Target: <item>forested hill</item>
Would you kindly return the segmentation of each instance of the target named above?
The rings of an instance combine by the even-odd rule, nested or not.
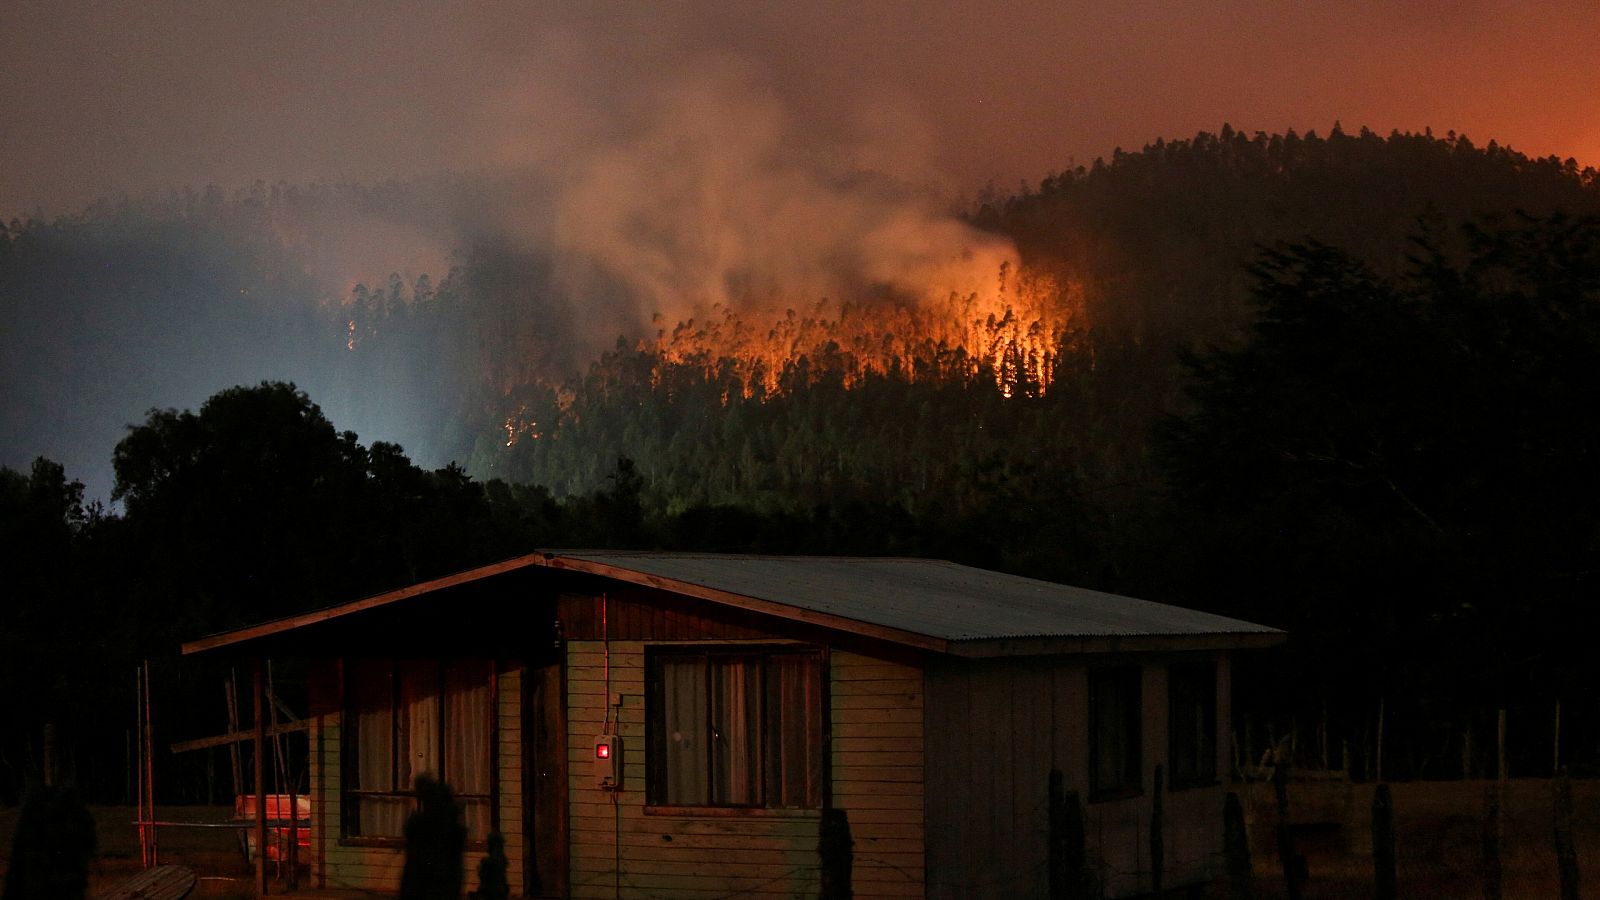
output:
[[[857,330],[839,326],[840,311],[813,311],[813,339],[790,354],[779,391],[752,397],[738,360],[715,360],[719,331],[735,330],[728,321],[699,321],[653,345],[620,345],[580,376],[559,384],[529,382],[510,391],[503,413],[481,437],[468,469],[476,474],[547,484],[560,495],[602,488],[617,456],[632,458],[646,481],[646,496],[668,508],[710,503],[804,510],[823,503],[888,502],[915,512],[986,505],[980,491],[1033,493],[1040,482],[1082,501],[1072,507],[1103,523],[1140,505],[1135,495],[1158,486],[1150,462],[1150,428],[1162,415],[1184,409],[1182,353],[1236,342],[1252,317],[1250,264],[1264,248],[1312,239],[1345,249],[1383,276],[1401,273],[1423,234],[1451,253],[1461,250],[1461,225],[1500,215],[1600,211],[1600,178],[1569,160],[1530,158],[1497,145],[1476,146],[1464,136],[1412,134],[1247,135],[1225,126],[1220,133],[1155,144],[1048,177],[1034,190],[987,201],[972,219],[1016,241],[1025,270],[1052,277],[1081,296],[1082,315],[1061,333],[1047,384],[1022,384],[1008,400],[997,395],[995,371],[912,381],[916,372],[949,372],[948,348],[911,348],[897,378],[892,374],[852,379],[865,343]],[[759,332],[767,321],[742,323]]]
[[[1247,317],[1248,274],[1245,267],[1261,248],[1310,238],[1347,250],[1385,275],[1403,269],[1419,225],[1444,237],[1463,222],[1519,210],[1534,214],[1600,210],[1600,174],[1569,159],[1531,158],[1491,141],[1480,147],[1463,135],[1346,133],[1336,124],[1328,134],[1247,134],[1228,127],[1185,140],[1161,141],[1044,178],[1036,189],[986,203],[976,216],[977,223],[1013,237],[1028,264],[1074,273],[1086,280],[1092,323],[1138,340],[1188,342],[1224,339]]]
[[[285,378],[304,386],[336,420],[370,440],[399,441],[426,466],[459,461],[474,474],[549,485],[559,496],[602,488],[617,456],[635,459],[650,502],[666,509],[715,502],[798,509],[865,499],[919,507],[989,479],[1062,470],[1120,504],[1127,485],[1142,483],[1149,422],[1182,403],[1178,350],[1234,341],[1248,319],[1249,263],[1259,248],[1314,236],[1390,273],[1400,270],[1418,223],[1450,241],[1457,225],[1486,214],[1600,209],[1594,172],[1457,137],[1408,134],[1248,135],[1224,127],[1220,133],[1161,143],[1047,177],[1035,189],[988,199],[969,219],[1016,242],[1026,278],[1053,279],[1078,313],[1042,336],[1054,356],[1043,367],[1026,354],[997,354],[983,373],[965,349],[905,338],[871,378],[856,378],[863,341],[884,356],[876,309],[788,297],[793,320],[663,322],[664,342],[637,345],[638,333],[599,360],[574,333],[607,328],[591,299],[566,295],[553,275],[551,251],[536,238],[489,228],[512,193],[538,207],[539,187],[468,178],[374,185],[259,185],[230,194],[214,189],[98,204],[67,217],[10,221],[0,229],[0,462],[23,468],[39,453],[60,461],[99,498],[110,494],[109,447],[150,408],[192,406],[222,387]],[[718,328],[762,334],[781,326],[799,335],[785,359],[768,370],[769,390],[749,391],[749,366],[720,364]],[[1028,323],[1000,321],[976,329],[1001,351]],[[1022,402],[999,403],[982,384],[1007,383]]]

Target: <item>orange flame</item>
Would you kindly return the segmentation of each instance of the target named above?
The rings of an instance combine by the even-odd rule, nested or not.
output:
[[[1013,273],[1008,263],[1002,266],[994,290],[963,295],[953,292],[941,299],[888,296],[871,301],[836,304],[824,298],[802,314],[791,308],[762,330],[747,317],[719,305],[711,318],[687,320],[636,347],[657,359],[655,378],[658,383],[669,368],[696,369],[708,379],[737,382],[744,397],[781,393],[792,378],[810,384],[834,376],[848,389],[870,376],[892,376],[914,381],[926,379],[972,379],[989,372],[1003,396],[1043,394],[1053,378],[1057,357],[1070,335],[1082,328],[1082,289],[1045,276]]]

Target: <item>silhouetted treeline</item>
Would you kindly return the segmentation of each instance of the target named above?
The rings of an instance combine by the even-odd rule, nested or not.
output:
[[[352,432],[339,432],[305,393],[284,382],[220,391],[195,411],[154,410],[114,448],[118,513],[82,501],[83,488],[58,465],[41,457],[26,474],[0,467],[0,540],[7,557],[7,602],[0,607],[0,696],[0,803],[15,803],[27,783],[42,776],[44,726],[55,725],[57,762],[64,775],[102,802],[128,795],[137,664],[150,659],[157,748],[157,785],[164,802],[225,797],[232,789],[200,755],[177,759],[162,749],[172,742],[226,731],[222,663],[176,658],[180,643],[211,633],[337,603],[548,546],[640,546],[657,526],[645,524],[630,466],[623,460],[609,489],[558,504],[544,488],[473,481],[455,466],[429,471],[417,466],[393,443],[361,444]],[[277,692],[295,706],[302,702],[300,674],[292,665],[278,670]]]

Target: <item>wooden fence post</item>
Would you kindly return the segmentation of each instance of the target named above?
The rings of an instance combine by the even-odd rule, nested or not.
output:
[[[1164,773],[1163,766],[1158,764],[1154,770],[1152,805],[1152,814],[1150,826],[1150,852],[1152,872],[1152,892],[1158,895],[1162,892],[1164,879],[1164,800]]]
[[[1396,856],[1393,803],[1390,787],[1385,783],[1379,783],[1375,789],[1372,807],[1372,830],[1375,900],[1395,900],[1397,891],[1396,876]]]
[[[1552,771],[1553,775],[1557,775],[1561,772],[1560,753],[1561,717],[1561,703],[1559,697],[1555,702],[1553,732],[1553,760]]]
[[[1561,770],[1553,780],[1554,796],[1554,840],[1559,879],[1561,900],[1580,900],[1580,871],[1573,830],[1573,804],[1571,783],[1566,770]]]
[[[1497,780],[1503,785],[1509,779],[1509,767],[1506,748],[1507,740],[1507,723],[1506,710],[1502,708],[1498,710],[1497,723]]]
[[[1302,900],[1301,870],[1302,861],[1297,853],[1290,825],[1289,804],[1287,792],[1290,770],[1290,764],[1287,743],[1278,746],[1274,762],[1273,784],[1278,808],[1278,825],[1277,832],[1279,857],[1283,870],[1288,900]]]
[[[1378,711],[1375,756],[1375,782],[1383,783],[1383,750],[1385,715],[1385,700],[1381,697]]]
[[[1502,888],[1503,872],[1500,853],[1501,823],[1502,810],[1501,803],[1501,785],[1497,782],[1485,787],[1484,810],[1482,869],[1483,893],[1484,900],[1502,900]]]
[[[1223,832],[1229,900],[1254,900],[1253,864],[1249,847],[1248,831],[1240,799],[1237,793],[1231,791],[1226,795],[1223,812]]]

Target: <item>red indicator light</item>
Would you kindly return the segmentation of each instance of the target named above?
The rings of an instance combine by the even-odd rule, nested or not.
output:
[[[596,745],[596,756],[600,759],[610,759],[611,751],[610,745],[601,743]]]

